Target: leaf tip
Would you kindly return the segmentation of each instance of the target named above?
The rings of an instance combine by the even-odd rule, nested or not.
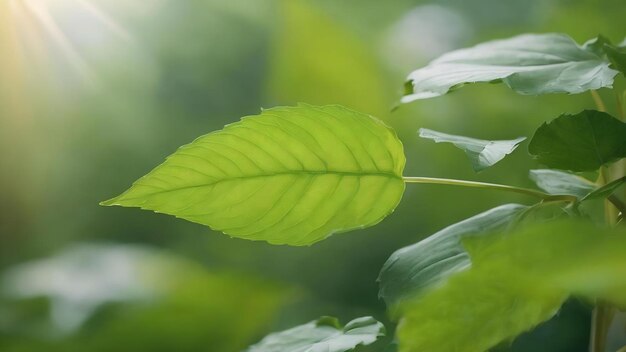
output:
[[[121,205],[119,202],[119,200],[120,196],[117,196],[110,199],[102,201],[98,203],[101,206],[112,206]]]

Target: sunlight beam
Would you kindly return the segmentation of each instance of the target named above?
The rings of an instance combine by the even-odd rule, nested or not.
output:
[[[109,30],[125,41],[130,42],[131,40],[131,35],[121,26],[116,22],[102,10],[92,3],[86,0],[73,0],[78,4],[87,12],[93,16]]]
[[[36,0],[23,0],[23,1],[27,8],[38,20],[41,25],[59,47],[65,56],[69,63],[85,81],[91,84],[95,84],[95,78],[92,71],[63,32],[58,26],[50,14],[41,3]]]

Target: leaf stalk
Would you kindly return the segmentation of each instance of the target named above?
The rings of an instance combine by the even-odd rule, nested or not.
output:
[[[536,190],[507,185],[480,182],[463,180],[439,178],[425,177],[402,177],[405,183],[436,184],[467,187],[474,188],[490,189],[495,190],[504,191],[526,195],[542,199],[544,201],[555,201],[560,200],[574,202],[578,199],[574,196],[568,195],[554,195]]]

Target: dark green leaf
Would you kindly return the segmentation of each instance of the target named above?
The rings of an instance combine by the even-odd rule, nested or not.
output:
[[[551,34],[526,34],[503,40],[490,41],[476,46],[447,53],[435,60],[425,67],[412,72],[407,78],[409,90],[401,101],[406,102],[439,96],[468,83],[485,82],[502,82],[520,94],[534,95],[550,93],[578,93],[604,87],[610,87],[617,72],[609,67],[609,62],[590,45],[580,46],[571,38],[563,34],[549,33]]]
[[[467,236],[478,235],[504,228],[507,224],[528,207],[516,204],[506,204],[487,211],[448,227],[417,243],[400,249],[392,254],[383,267],[379,276],[380,288],[379,296],[384,299],[388,306],[393,307],[405,299],[418,296],[428,289],[445,281],[450,275],[469,268],[471,264],[469,256],[461,244],[461,240]]]
[[[171,215],[209,226],[232,236],[253,240],[262,240],[275,244],[308,245],[324,239],[333,233],[371,226],[379,222],[394,209],[400,200],[404,190],[402,175],[405,161],[402,145],[393,131],[378,119],[338,106],[319,107],[302,104],[296,107],[281,107],[265,110],[259,115],[247,117],[218,131],[205,135],[182,147],[162,164],[136,182],[123,194],[102,204],[137,207]]]
[[[266,336],[263,340],[249,348],[247,352],[325,352],[340,352],[353,351],[358,345],[370,345],[385,334],[384,326],[372,317],[365,317],[354,319],[342,328],[336,318],[328,317],[323,317],[318,320],[287,330]]]
[[[388,345],[384,352],[397,352],[398,350],[398,346],[396,342],[392,342],[392,343]]]
[[[611,195],[621,186],[626,182],[626,176],[615,180],[601,187],[596,189],[585,196],[582,200],[592,199],[605,198]]]
[[[581,199],[597,188],[596,184],[582,177],[566,172],[557,170],[545,169],[530,170],[530,178],[536,183],[538,187],[550,194],[557,195],[572,195]]]
[[[602,35],[590,40],[583,45],[583,48],[592,51],[600,56],[606,56],[611,64],[610,67],[619,71],[626,75],[626,40],[617,46],[612,44],[610,40]]]
[[[606,113],[592,110],[586,110],[574,115],[563,115],[541,126],[535,133],[529,145],[529,152],[536,157],[538,161],[550,167],[575,171],[592,171],[626,156],[626,124]]]
[[[605,50],[604,46],[611,43],[609,39],[602,35],[598,35],[598,36],[589,40],[582,45],[583,49],[590,51],[594,53],[599,56],[601,56],[605,55]]]
[[[538,224],[510,233],[468,238],[464,242],[472,262],[472,268],[453,276],[445,283],[407,304],[404,309],[405,315],[399,326],[398,335],[402,352],[440,351],[453,352],[484,352],[502,341],[511,339],[553,316],[567,297],[571,295],[593,299],[601,299],[618,304],[625,304],[626,273],[626,232],[622,229],[610,229],[598,228],[589,223],[569,221]]]
[[[495,141],[483,140],[468,137],[453,135],[422,128],[418,131],[420,137],[433,140],[437,143],[444,142],[451,143],[466,153],[470,160],[475,171],[481,171],[495,164],[514,151],[520,143],[526,139],[526,137],[522,137],[512,140],[499,140]]]
[[[626,38],[619,46],[615,46],[608,43],[604,44],[604,50],[608,58],[612,65],[611,67],[620,71],[624,75],[626,75]]]

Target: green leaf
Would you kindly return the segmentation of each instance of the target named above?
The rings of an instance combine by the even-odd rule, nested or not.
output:
[[[332,234],[374,225],[395,209],[405,188],[402,176],[405,160],[402,145],[393,131],[376,118],[338,106],[319,107],[302,104],[296,107],[279,107],[265,110],[259,115],[247,117],[220,130],[201,137],[182,147],[159,166],[136,182],[123,194],[101,204],[141,208],[171,215],[208,226],[232,236],[253,240],[263,240],[273,244],[308,245],[324,239]]]
[[[379,338],[385,335],[384,325],[369,316],[355,319],[342,328],[336,318],[328,317],[323,317],[318,320],[287,330],[269,335],[257,344],[250,347],[246,352],[314,352],[318,351],[331,352],[340,352],[353,351],[358,345],[368,345],[373,343]]]
[[[592,171],[626,156],[626,124],[606,113],[592,110],[586,110],[577,114],[571,115],[562,115],[548,123],[544,123],[535,133],[529,145],[529,152],[540,162],[550,167],[575,171]]]
[[[549,194],[558,195],[574,195],[582,201],[609,197],[621,186],[626,182],[626,177],[622,177],[600,187],[596,184],[582,177],[563,171],[547,169],[530,170],[530,177],[538,186]]]
[[[615,69],[620,71],[622,74],[626,76],[626,39],[618,46],[612,45],[609,43],[604,44],[603,48],[612,66],[611,67]]]
[[[620,45],[613,45],[609,39],[601,35],[590,40],[583,45],[583,48],[590,50],[600,56],[605,56],[611,64],[610,67],[622,72],[622,74],[626,75],[626,39]]]
[[[583,200],[592,199],[605,198],[611,195],[620,187],[626,182],[626,176],[624,176],[600,187],[591,192],[584,197]]]
[[[561,221],[527,227],[510,235],[475,238],[471,238],[465,244],[475,266],[493,272],[500,270],[516,277],[525,277],[538,285],[554,290],[563,290],[575,296],[594,299],[604,299],[621,305],[626,302],[625,290],[626,286],[626,230],[620,227],[612,228],[597,227],[589,222],[573,221]]]
[[[499,140],[495,141],[483,140],[467,137],[448,134],[427,129],[422,128],[418,131],[420,137],[433,140],[437,143],[445,142],[446,143],[451,143],[465,152],[471,161],[473,167],[476,172],[481,171],[495,164],[514,151],[520,143],[526,139],[526,137],[522,137],[512,140]]]
[[[567,297],[571,295],[591,299],[600,299],[619,304],[625,304],[624,294],[626,287],[626,234],[623,229],[608,229],[598,228],[589,223],[571,221],[536,224],[503,236],[498,234],[468,238],[464,242],[472,262],[471,269],[454,275],[444,284],[411,302],[403,309],[406,313],[399,326],[398,335],[402,352],[433,351],[462,352],[480,352],[488,350],[499,343],[511,339],[553,316]]]
[[[400,249],[393,253],[385,263],[379,276],[380,288],[379,296],[384,299],[388,306],[393,308],[403,301],[422,294],[428,289],[442,283],[452,274],[468,269],[471,264],[469,256],[461,244],[462,239],[469,236],[485,234],[505,227],[528,207],[517,204],[507,204],[489,210],[450,226],[415,244]]]
[[[524,282],[510,276],[497,276],[464,272],[454,277],[443,287],[434,291],[405,308],[406,314],[400,323],[397,332],[400,347],[399,352],[420,352],[424,351],[443,352],[484,352],[504,341],[509,340],[554,316],[567,297],[561,293],[545,292],[539,288],[533,290],[532,283]]]
[[[605,87],[611,87],[616,71],[610,68],[608,60],[589,47],[581,47],[571,38],[563,34],[549,33],[551,34],[526,34],[503,40],[490,41],[473,47],[454,51],[443,55],[425,67],[412,72],[408,77],[408,93],[401,99],[404,103],[443,95],[468,83],[487,82],[502,82],[520,94],[533,95],[552,93],[568,93],[572,94]]]
[[[585,197],[597,188],[596,184],[582,177],[566,172],[557,170],[545,169],[537,169],[529,171],[530,178],[536,183],[538,187],[550,194],[557,195],[572,195],[580,199]]]

